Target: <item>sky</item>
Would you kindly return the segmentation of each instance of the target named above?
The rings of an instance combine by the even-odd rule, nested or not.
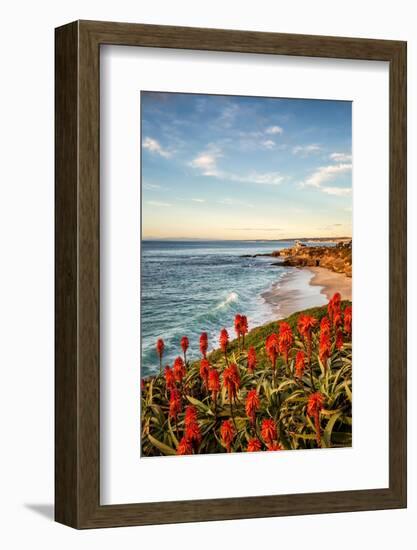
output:
[[[351,102],[151,92],[141,92],[141,175],[142,197],[142,239],[279,239],[303,237],[351,236],[352,198]]]

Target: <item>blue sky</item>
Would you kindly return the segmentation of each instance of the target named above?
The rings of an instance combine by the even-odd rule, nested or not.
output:
[[[352,211],[351,102],[308,100],[149,92],[141,92],[142,150],[142,238],[261,239],[275,239],[297,237],[350,236]]]

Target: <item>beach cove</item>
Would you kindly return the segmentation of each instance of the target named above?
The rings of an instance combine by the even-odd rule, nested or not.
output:
[[[203,330],[209,334],[209,350],[218,348],[218,327],[224,327],[233,335],[233,318],[238,312],[247,315],[250,329],[284,318],[293,313],[312,307],[323,306],[334,292],[340,292],[343,299],[351,299],[351,279],[342,274],[318,267],[295,267],[284,264],[289,257],[279,258],[279,251],[291,249],[297,241],[239,241],[147,242],[142,245],[142,292],[141,333],[142,352],[141,373],[146,376],[156,372],[158,366],[155,351],[156,338],[163,338],[166,345],[166,359],[169,364],[175,359],[180,338],[185,334],[190,340],[190,360],[198,349],[198,337]],[[322,243],[322,246],[334,247],[335,243]]]

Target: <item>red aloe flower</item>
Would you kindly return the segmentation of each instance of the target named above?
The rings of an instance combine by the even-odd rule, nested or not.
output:
[[[196,422],[198,417],[197,409],[192,405],[188,405],[185,410],[184,423],[184,424],[186,428],[192,423]]]
[[[177,382],[181,383],[186,373],[186,371],[183,359],[181,357],[177,357],[174,362],[173,368],[175,379]]]
[[[270,443],[272,444],[267,445],[267,450],[270,451],[279,451],[283,449],[283,447],[278,443],[276,442]]]
[[[306,364],[305,359],[305,355],[303,351],[298,351],[296,355],[295,366],[296,376],[300,379],[303,377]]]
[[[166,366],[164,370],[164,374],[167,390],[172,391],[175,387],[175,376],[173,370],[168,366]]]
[[[182,336],[180,344],[183,351],[184,357],[184,362],[186,362],[186,353],[189,346],[189,341],[187,337],[186,336]]]
[[[253,389],[248,392],[246,399],[245,408],[247,416],[249,417],[252,424],[256,423],[255,422],[256,411],[259,409],[260,402],[258,394],[256,390],[257,389]]]
[[[187,455],[192,454],[193,450],[190,441],[188,441],[186,437],[183,437],[180,441],[177,448],[177,455]]]
[[[272,367],[275,372],[275,370],[277,357],[278,357],[279,349],[279,344],[278,337],[276,334],[272,334],[267,337],[265,344],[266,352],[272,364]]]
[[[321,321],[320,328],[319,351],[319,355],[320,359],[323,364],[325,369],[327,369],[327,361],[330,355],[331,351],[330,321],[328,317],[323,317]]]
[[[341,329],[338,329],[336,335],[336,340],[335,345],[338,350],[341,350],[343,347],[344,340],[343,339],[343,333]]]
[[[248,332],[248,324],[247,317],[244,315],[242,315],[241,318],[241,326],[242,344],[243,349],[245,345],[245,336]]]
[[[208,389],[208,380],[210,368],[210,364],[208,360],[204,358],[200,361],[200,377],[201,377],[206,388]]]
[[[160,366],[160,375],[162,371],[162,360],[164,348],[164,342],[162,338],[161,338],[157,340],[156,347],[157,353],[159,358]]]
[[[328,304],[328,314],[331,322],[332,321],[333,321],[334,316],[338,313],[340,312],[341,302],[341,297],[340,293],[336,292],[330,300]]]
[[[249,439],[246,451],[249,452],[256,452],[260,451],[262,446],[261,443],[258,438],[252,438],[250,439]]]
[[[236,314],[235,317],[234,322],[234,326],[236,334],[239,340],[241,333],[241,325],[242,317],[240,314]]]
[[[328,317],[323,317],[321,320],[320,325],[320,329],[321,333],[327,332],[330,336],[330,327],[331,329],[330,321]]]
[[[320,423],[320,412],[324,406],[324,396],[319,392],[311,394],[308,400],[307,407],[307,414],[314,419],[315,426],[317,443],[320,447],[321,442]]]
[[[281,322],[279,325],[279,332],[278,336],[279,346],[279,350],[285,361],[288,365],[288,356],[289,350],[292,345],[294,340],[292,330],[290,326],[287,322]]]
[[[188,441],[189,441],[195,445],[198,445],[201,441],[202,437],[200,429],[198,422],[194,421],[190,422],[186,428],[185,435]]]
[[[337,329],[338,328],[342,326],[343,324],[342,314],[340,310],[339,311],[335,311],[333,317],[333,327]]]
[[[307,349],[308,358],[308,362],[310,363],[311,357],[311,353],[312,331],[313,329],[318,323],[317,319],[311,316],[303,314],[299,316],[297,326],[299,332],[302,338],[305,340]]]
[[[228,394],[229,401],[232,402],[233,399],[236,399],[237,393],[239,389],[240,385],[240,377],[237,365],[236,364],[232,364],[224,370],[223,375],[223,386],[225,387]]]
[[[202,332],[200,336],[200,351],[204,358],[206,358],[206,356],[208,348],[208,336],[206,332]]]
[[[231,421],[229,420],[225,420],[222,424],[220,430],[220,432],[221,438],[225,446],[226,446],[227,452],[231,452],[231,445],[233,441],[235,434],[235,430]]]
[[[211,368],[209,372],[208,385],[208,390],[212,392],[212,399],[215,403],[216,401],[218,392],[220,391],[220,381],[218,372],[215,368]]]
[[[229,339],[228,331],[224,328],[223,328],[220,333],[220,337],[219,340],[220,346],[225,355],[226,356]]]
[[[181,412],[181,398],[179,393],[177,389],[174,388],[171,392],[170,396],[169,409],[169,417],[175,419],[175,422],[177,422],[177,417],[179,412]]]
[[[346,333],[350,336],[351,335],[352,325],[352,308],[351,306],[347,306],[344,311],[344,329]]]
[[[248,371],[252,373],[254,372],[257,362],[256,349],[252,346],[251,346],[248,351],[247,361],[248,367]]]
[[[261,430],[261,434],[263,439],[267,445],[272,445],[275,439],[276,441],[277,437],[277,430],[275,421],[272,419],[265,419],[262,421]]]

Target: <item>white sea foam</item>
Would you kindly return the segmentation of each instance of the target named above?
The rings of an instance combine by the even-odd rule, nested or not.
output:
[[[222,309],[229,305],[229,304],[237,302],[239,299],[239,294],[233,291],[228,294],[228,295],[226,299],[219,304],[214,308],[215,310]]]

